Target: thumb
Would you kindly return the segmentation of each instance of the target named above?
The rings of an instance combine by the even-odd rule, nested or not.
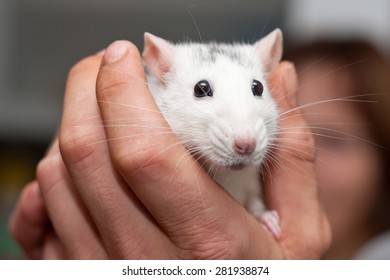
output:
[[[313,236],[320,238],[321,234],[328,232],[327,223],[319,201],[318,190],[314,166],[315,158],[315,148],[314,141],[309,128],[303,117],[299,107],[295,107],[292,97],[297,93],[297,75],[293,64],[283,61],[271,76],[269,80],[273,95],[280,109],[279,118],[279,131],[274,150],[270,150],[269,163],[269,172],[266,176],[264,187],[265,197],[269,207],[278,211],[281,221],[282,234],[281,245],[289,250],[294,250],[294,258],[304,254],[308,257],[308,252],[317,252],[317,248],[309,247],[314,244],[323,244],[319,242],[307,242],[313,240]]]

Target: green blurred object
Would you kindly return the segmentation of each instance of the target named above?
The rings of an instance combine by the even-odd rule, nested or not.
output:
[[[37,163],[42,156],[46,145],[41,145],[22,143],[4,143],[0,143],[0,259],[20,259],[24,257],[21,250],[13,239],[9,231],[8,226],[9,219],[16,202],[19,196],[20,191],[25,184],[34,179],[35,175],[35,170]]]
[[[19,247],[10,235],[7,224],[3,224],[3,221],[1,221],[0,234],[0,259],[21,259],[22,257],[22,253]]]

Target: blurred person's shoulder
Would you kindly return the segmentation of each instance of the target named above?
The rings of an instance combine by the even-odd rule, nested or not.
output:
[[[390,230],[379,235],[371,240],[359,250],[357,254],[353,257],[353,259],[358,260],[390,260]]]

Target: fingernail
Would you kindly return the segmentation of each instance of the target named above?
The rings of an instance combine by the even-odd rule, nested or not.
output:
[[[121,59],[127,52],[129,47],[129,43],[126,41],[114,41],[106,50],[104,56],[104,62],[107,64],[113,63]]]
[[[292,107],[296,107],[297,106],[296,93],[298,85],[297,75],[294,64],[290,62],[288,66],[287,66],[283,76],[283,78],[286,88],[286,96],[289,102]]]

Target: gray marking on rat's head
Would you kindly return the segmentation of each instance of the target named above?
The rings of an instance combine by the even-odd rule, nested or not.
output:
[[[229,58],[233,62],[237,63],[238,65],[245,66],[249,65],[250,63],[246,56],[243,55],[239,48],[236,47],[240,44],[224,44],[213,42],[205,44],[189,44],[193,50],[194,56],[201,61],[211,63],[215,63],[217,59],[221,56]]]

